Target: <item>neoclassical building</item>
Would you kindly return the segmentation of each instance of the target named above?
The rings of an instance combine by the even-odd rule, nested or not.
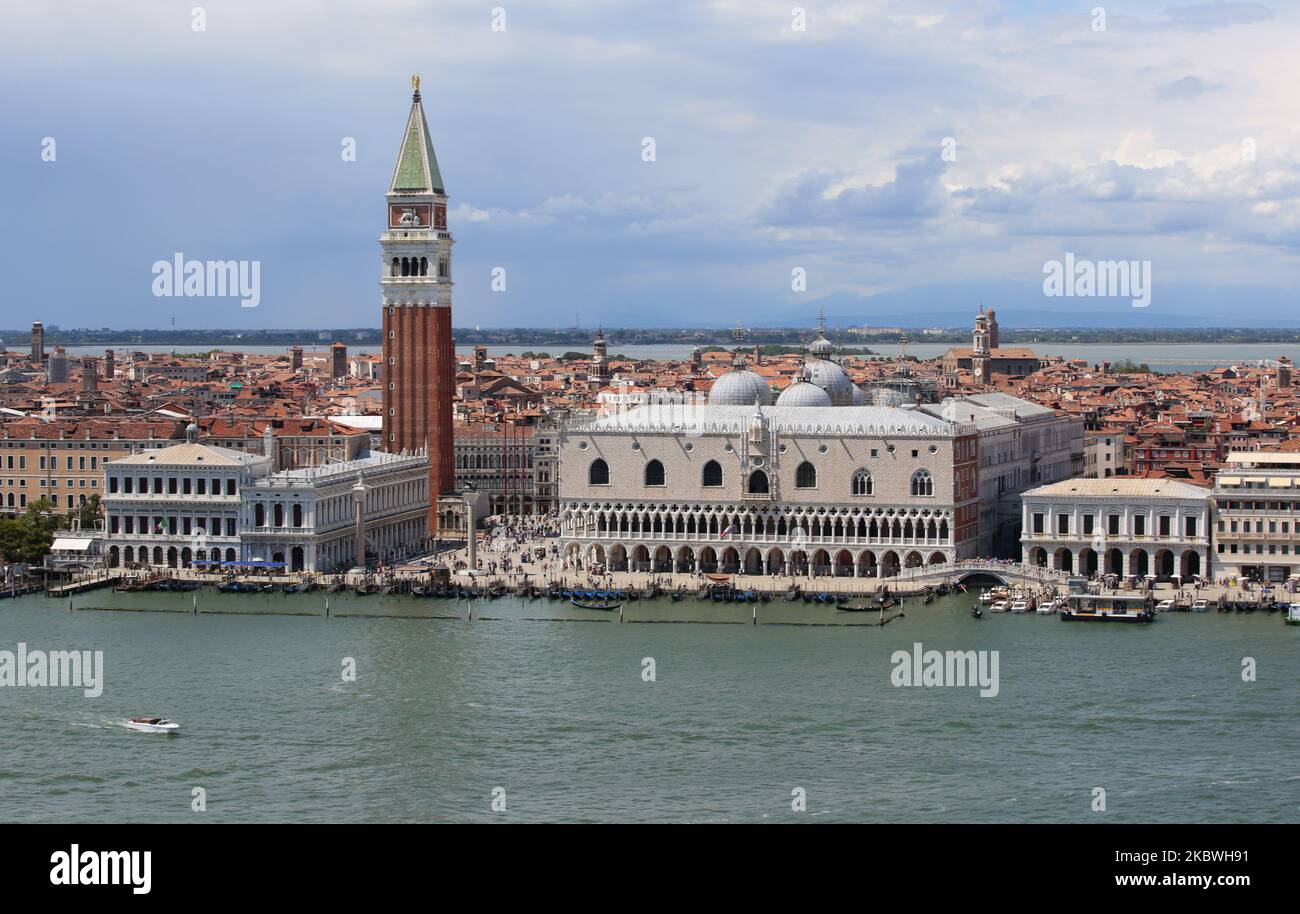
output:
[[[1100,573],[1158,577],[1211,575],[1210,523],[1212,510],[1211,492],[1207,489],[1167,479],[1113,477],[1101,479],[1074,478],[1032,489],[1023,494],[1023,531],[1021,535],[1024,562],[1085,575]]]
[[[285,563],[290,570],[323,571],[345,570],[359,564],[358,535],[362,538],[365,562],[387,564],[418,554],[427,549],[430,500],[428,458],[424,453],[402,454],[375,452],[356,459],[328,465],[287,470],[256,479],[245,487],[241,513],[242,548],[246,559]]]
[[[282,563],[292,571],[345,571],[362,558],[369,562],[390,562],[425,550],[428,544],[427,519],[430,499],[427,455],[374,453],[331,464],[272,472],[272,457],[196,443],[196,426],[190,425],[186,442],[134,454],[105,464],[103,504],[106,522],[101,553],[110,567],[134,564],[164,568],[207,567],[209,563],[263,562]]]

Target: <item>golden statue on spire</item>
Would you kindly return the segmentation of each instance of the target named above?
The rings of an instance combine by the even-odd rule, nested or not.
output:
[[[418,74],[416,75],[412,75],[411,79],[413,90],[418,93],[420,86],[420,78]]]

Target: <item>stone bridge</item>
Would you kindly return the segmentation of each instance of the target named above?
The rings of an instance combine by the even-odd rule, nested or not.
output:
[[[972,577],[980,575],[993,577],[1003,585],[1058,586],[1063,587],[1072,575],[1068,572],[1035,565],[983,560],[964,560],[954,563],[901,569],[897,575],[881,579],[880,582],[901,589],[944,583],[961,583]]]

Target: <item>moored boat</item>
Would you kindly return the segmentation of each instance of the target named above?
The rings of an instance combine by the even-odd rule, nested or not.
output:
[[[1154,600],[1148,595],[1122,595],[1072,594],[1067,599],[1067,605],[1060,611],[1060,618],[1065,621],[1116,622],[1127,623],[1149,623],[1155,621]]]
[[[575,596],[570,601],[574,607],[592,610],[609,611],[617,610],[622,606],[622,602],[611,600],[583,600]]]

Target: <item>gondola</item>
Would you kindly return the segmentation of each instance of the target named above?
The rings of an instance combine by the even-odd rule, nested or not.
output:
[[[592,610],[609,611],[613,611],[617,610],[622,606],[622,602],[614,601],[579,600],[576,596],[569,601],[574,607]]]
[[[982,618],[983,610],[977,605],[973,605],[969,611],[971,616],[977,619]]]
[[[861,605],[844,603],[837,606],[837,611],[842,612],[878,612],[880,608],[867,605]]]

